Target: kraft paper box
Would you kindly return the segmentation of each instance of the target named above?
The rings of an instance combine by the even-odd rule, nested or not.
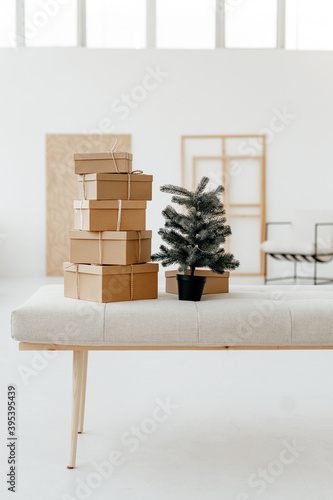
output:
[[[112,153],[96,153],[84,154],[82,153],[74,154],[75,174],[104,173],[130,173],[132,170],[132,154],[125,152],[114,152],[112,157]]]
[[[65,297],[103,303],[136,300],[157,299],[158,295],[158,264],[151,263],[128,266],[105,266],[64,263],[64,293]]]
[[[230,273],[226,272],[222,275],[213,272],[209,270],[201,269],[196,269],[194,275],[197,276],[206,276],[207,280],[202,294],[206,294],[229,293],[229,279]],[[183,273],[179,273],[177,270],[165,271],[166,283],[166,293],[178,294],[178,285],[176,275],[179,274],[185,274]]]
[[[130,230],[143,231],[146,229],[146,201],[124,200],[110,200],[106,201],[84,200],[74,200],[74,229],[88,231],[107,231],[122,230],[126,231]]]
[[[141,174],[88,174],[79,176],[79,199],[96,200],[142,200],[147,201],[152,199],[152,188],[153,176]]]
[[[152,231],[107,231],[99,232],[77,231],[70,231],[70,261],[74,263],[91,264],[126,265],[149,262],[151,257],[151,245]]]

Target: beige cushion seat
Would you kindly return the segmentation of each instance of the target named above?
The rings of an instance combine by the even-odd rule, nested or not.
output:
[[[252,286],[232,287],[230,294],[205,295],[200,303],[181,301],[174,295],[161,293],[158,300],[151,300],[100,304],[64,298],[62,285],[48,285],[42,287],[26,302],[12,313],[12,337],[18,341],[32,343],[96,346],[276,346],[333,346],[333,286]]]

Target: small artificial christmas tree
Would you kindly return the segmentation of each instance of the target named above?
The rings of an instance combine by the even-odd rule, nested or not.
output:
[[[158,233],[169,246],[162,244],[159,252],[152,255],[151,261],[162,261],[162,266],[178,263],[180,272],[188,273],[193,277],[196,267],[206,267],[219,274],[223,274],[225,270],[232,270],[238,267],[239,263],[232,254],[226,253],[223,247],[227,237],[231,235],[230,225],[226,225],[225,210],[221,198],[224,189],[222,185],[211,191],[205,191],[209,181],[209,177],[203,177],[197,187],[196,191],[192,192],[184,188],[171,185],[162,186],[160,191],[173,194],[171,202],[184,206],[186,210],[185,214],[177,212],[170,204],[163,210],[162,214],[166,220],[165,227],[160,229]]]

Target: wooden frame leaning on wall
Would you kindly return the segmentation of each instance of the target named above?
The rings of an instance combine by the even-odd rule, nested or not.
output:
[[[265,238],[266,224],[266,139],[265,135],[259,134],[242,134],[240,135],[187,135],[181,136],[181,178],[182,186],[190,189],[196,185],[196,176],[197,166],[199,161],[211,161],[213,160],[221,162],[222,182],[225,188],[224,197],[224,203],[228,220],[235,218],[259,219],[260,227],[260,241],[258,241],[258,250],[260,253],[260,268],[258,272],[250,272],[232,273],[236,276],[263,276],[265,273],[265,255],[259,248],[259,244],[263,242]],[[232,203],[230,200],[230,185],[231,175],[230,166],[232,161],[244,162],[256,160],[260,166],[259,193],[259,198],[256,203]],[[192,166],[191,173],[192,182],[187,182],[186,165],[188,159],[186,156],[186,148],[188,141],[192,140],[201,141],[211,139],[220,140],[220,155],[201,155],[191,156],[191,162]],[[228,154],[227,145],[229,140],[244,140],[252,143],[255,141],[261,144],[260,150],[253,154]],[[255,151],[255,148],[249,146],[248,150]],[[229,250],[229,240],[226,245],[226,249]],[[244,208],[248,213],[244,213]],[[239,212],[235,211],[238,207]]]

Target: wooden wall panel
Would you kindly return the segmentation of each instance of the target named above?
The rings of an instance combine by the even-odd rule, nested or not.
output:
[[[117,138],[117,151],[131,151],[131,135],[81,134],[48,134],[46,138],[47,197],[46,266],[46,275],[51,276],[58,276],[63,275],[63,262],[69,261],[69,232],[73,227],[73,200],[78,198],[77,177],[74,173],[74,167],[73,154],[79,152],[104,152],[110,149]]]

